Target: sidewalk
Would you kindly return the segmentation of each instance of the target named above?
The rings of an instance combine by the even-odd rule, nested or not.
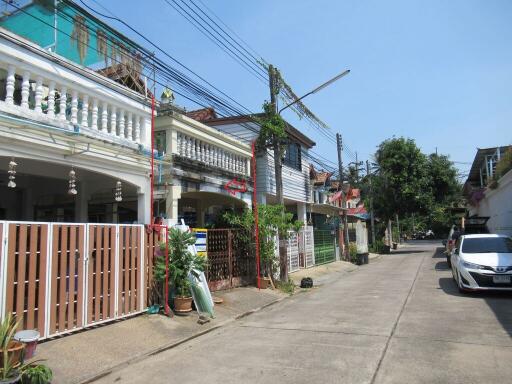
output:
[[[289,274],[290,279],[293,280],[296,286],[300,286],[301,279],[305,277],[311,277],[313,280],[314,286],[318,286],[323,285],[333,280],[338,279],[341,275],[355,271],[360,267],[356,265],[345,261],[337,261],[321,265],[320,265],[305,269],[301,269],[295,272]],[[369,257],[370,263],[382,256],[378,254],[371,254],[370,252]]]
[[[132,318],[111,323],[52,340],[40,343],[37,347],[36,359],[44,359],[46,364],[54,371],[54,383],[81,383],[88,382],[108,373],[114,368],[129,364],[148,356],[169,348],[219,327],[226,323],[246,314],[278,301],[287,296],[278,291],[266,290],[259,291],[255,288],[237,288],[229,291],[215,292],[214,296],[222,298],[224,302],[215,306],[215,319],[204,325],[197,324],[198,317],[196,311],[188,316],[176,316],[172,318],[168,318],[162,315],[140,315]]]

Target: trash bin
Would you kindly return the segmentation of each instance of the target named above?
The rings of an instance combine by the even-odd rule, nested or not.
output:
[[[30,359],[34,356],[36,349],[37,343],[40,336],[39,332],[35,330],[23,330],[17,332],[14,336],[14,340],[24,343],[25,345],[24,359]]]

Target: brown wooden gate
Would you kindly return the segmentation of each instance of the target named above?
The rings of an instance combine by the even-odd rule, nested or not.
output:
[[[254,283],[255,275],[255,263],[251,245],[251,236],[247,232],[237,229],[209,229],[207,235],[207,250],[208,264],[206,274],[210,290],[214,291],[247,285]]]

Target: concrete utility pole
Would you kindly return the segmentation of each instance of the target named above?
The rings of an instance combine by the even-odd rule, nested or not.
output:
[[[366,164],[367,174],[369,182],[370,194],[370,209],[371,229],[372,243],[374,246],[375,242],[375,227],[374,222],[373,201],[373,196],[372,181],[370,173],[370,169],[369,162],[367,159]]]
[[[355,156],[356,172],[356,181],[358,184],[359,180],[359,165],[360,165],[358,161],[358,156],[357,152],[355,152]]]
[[[339,183],[342,199],[342,208],[347,208],[347,201],[345,192],[343,190],[343,168],[342,151],[343,147],[342,138],[340,134],[336,132],[337,151],[338,155],[339,181]],[[348,254],[349,239],[348,232],[348,227],[347,212],[346,209],[343,213],[344,240],[345,250],[345,255],[347,258]]]
[[[282,179],[282,163],[279,139],[276,135],[273,135],[272,146],[273,146],[274,162],[274,168],[277,204],[284,206],[283,186]],[[269,77],[270,99],[272,110],[273,113],[278,114],[278,111],[276,99],[276,94],[278,93],[277,86],[278,88],[277,82],[276,71],[273,65],[269,65]],[[288,281],[288,265],[285,244],[279,235],[279,244],[280,276],[280,281]]]

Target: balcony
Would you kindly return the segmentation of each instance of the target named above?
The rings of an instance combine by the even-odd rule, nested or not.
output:
[[[0,120],[19,121],[21,126],[26,121],[48,126],[94,138],[106,142],[133,148],[150,147],[151,128],[151,110],[143,96],[91,70],[78,65],[46,50],[0,27]]]
[[[211,127],[205,125],[178,112],[174,112],[166,116],[160,116],[157,120],[155,129],[159,132],[165,132],[166,136],[166,152],[171,152],[174,160],[181,159],[185,161],[189,164],[195,164],[205,166],[214,169],[219,169],[237,175],[250,176],[251,171],[250,166],[252,155],[250,146]]]

